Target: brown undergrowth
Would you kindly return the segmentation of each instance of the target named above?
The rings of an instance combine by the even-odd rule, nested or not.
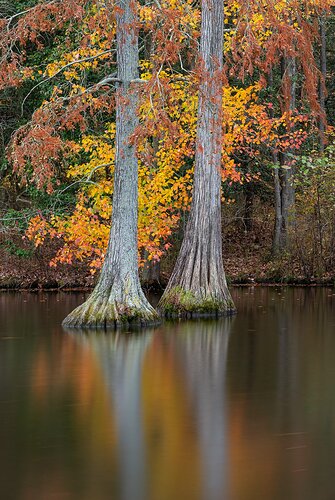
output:
[[[273,210],[271,206],[265,206],[256,201],[253,214],[252,227],[247,229],[245,222],[241,216],[241,207],[235,206],[224,209],[223,216],[224,226],[223,230],[224,240],[223,247],[224,261],[227,278],[230,284],[269,284],[273,283],[292,284],[335,284],[335,268],[325,271],[312,262],[318,262],[315,256],[308,254],[308,246],[304,244],[306,231],[306,227],[301,227],[295,236],[295,241],[292,252],[284,252],[275,258],[271,254],[273,223]],[[87,263],[75,262],[70,265],[59,265],[55,268],[50,267],[49,263],[56,250],[54,242],[49,242],[35,250],[31,243],[22,239],[22,233],[13,230],[9,233],[0,232],[0,288],[7,289],[47,289],[60,288],[64,289],[83,288],[89,289],[93,287],[97,277],[91,274]],[[180,238],[176,237],[169,252],[161,261],[159,282],[146,283],[142,279],[143,285],[155,288],[164,288],[171,272],[180,246]],[[304,256],[303,262],[300,255]]]

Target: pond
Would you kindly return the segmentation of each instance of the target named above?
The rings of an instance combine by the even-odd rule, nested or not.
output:
[[[65,333],[59,325],[64,316],[85,298],[79,293],[0,293],[0,498],[6,500],[111,500],[317,500],[335,499],[334,475],[335,453],[335,290],[330,288],[305,288],[255,287],[232,289],[239,315],[214,321],[168,322],[159,327],[139,333]]]

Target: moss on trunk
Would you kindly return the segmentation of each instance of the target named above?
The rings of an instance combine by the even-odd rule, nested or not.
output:
[[[122,301],[118,300],[112,295],[100,294],[94,291],[85,303],[79,306],[66,317],[62,324],[66,328],[95,329],[106,329],[151,326],[159,323],[159,316],[156,311],[152,308],[144,296],[144,301],[141,296],[136,297],[135,301],[133,297],[128,299],[123,295]]]
[[[159,309],[167,318],[180,317],[188,318],[203,317],[215,317],[234,314],[236,311],[233,301],[229,298],[225,299],[216,297],[215,295],[205,295],[197,294],[189,290],[185,290],[180,286],[175,286],[165,293],[159,304]]]

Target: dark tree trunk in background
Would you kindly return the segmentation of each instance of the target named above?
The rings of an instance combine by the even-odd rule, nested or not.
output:
[[[279,167],[280,167],[277,153],[273,153],[274,173],[274,188],[275,210],[275,223],[273,241],[273,253],[275,254],[280,251],[281,234],[282,222],[282,210],[281,187],[280,176]]]
[[[199,91],[198,115],[194,180],[192,203],[183,241],[174,270],[159,305],[160,309],[168,316],[180,316],[215,315],[231,313],[235,310],[227,285],[223,265],[221,223],[221,160],[222,126],[222,77],[223,55],[224,7],[223,0],[202,0],[202,11],[200,53],[200,62],[203,71]]]
[[[273,251],[275,254],[287,249],[289,245],[289,230],[294,226],[294,208],[295,200],[294,177],[294,168],[292,165],[292,158],[289,151],[284,153],[279,154],[279,159],[276,155],[275,163],[279,162],[280,168],[276,168],[274,176],[275,194],[275,206],[276,212],[273,245]],[[283,81],[287,81],[289,85],[288,90],[288,95],[283,97],[289,100],[289,111],[293,112],[296,106],[296,62],[294,57],[283,57],[281,67]]]
[[[148,260],[148,251],[143,252],[144,263],[143,267],[141,271],[141,282],[145,285],[149,286],[156,285],[160,285],[160,261],[152,260]]]
[[[121,11],[117,16],[117,53],[119,88],[116,95],[116,149],[112,221],[110,237],[105,259],[99,280],[93,292],[86,302],[73,311],[63,322],[65,327],[111,328],[126,324],[144,325],[157,322],[158,316],[145,297],[140,285],[138,270],[137,237],[138,202],[138,163],[135,146],[130,142],[138,122],[136,113],[138,105],[138,94],[135,83],[131,84],[131,81],[138,78],[138,39],[136,22],[137,18],[135,11],[136,5],[132,0],[119,0],[115,2]]]
[[[248,233],[252,231],[253,227],[253,213],[254,191],[254,186],[252,182],[248,182],[245,186],[245,196],[244,217],[243,215],[245,231],[246,232]]]
[[[320,28],[320,40],[321,44],[320,51],[320,64],[321,78],[319,90],[319,98],[320,106],[323,116],[320,117],[319,127],[320,139],[320,151],[323,152],[325,147],[325,139],[326,117],[326,81],[327,69],[326,46],[326,20],[325,15],[321,15],[319,22]]]
[[[282,223],[282,211],[281,188],[279,166],[278,153],[274,150],[272,154],[272,159],[274,170],[274,194],[275,216],[274,232],[273,236],[272,249],[273,254],[277,253],[280,247],[280,238]],[[268,80],[269,86],[273,88],[273,74],[272,69],[269,74]],[[271,118],[274,118],[274,111],[271,107],[269,111]]]
[[[147,249],[143,249],[141,255],[144,262],[143,266],[141,269],[140,274],[141,282],[146,286],[155,286],[160,285],[160,261],[149,259],[149,253]],[[157,164],[157,155],[159,148],[159,142],[158,137],[152,137],[152,145],[153,155],[152,166],[153,170],[157,172],[159,168]],[[153,175],[150,173],[150,177],[152,180]]]

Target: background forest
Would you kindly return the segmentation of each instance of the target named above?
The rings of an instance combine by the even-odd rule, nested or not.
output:
[[[0,108],[0,214],[0,287],[55,287],[92,286],[102,263],[108,240],[112,198],[115,149],[115,90],[117,86],[116,68],[115,5],[108,0],[49,0],[1,0],[0,5]],[[293,282],[298,283],[335,282],[335,135],[334,80],[335,56],[333,38],[335,20],[332,0],[292,0],[272,1],[226,0],[225,4],[225,28],[222,166],[222,215],[225,269],[231,282]],[[140,1],[138,29],[141,89],[140,93],[139,124],[133,138],[139,158],[139,257],[143,284],[166,283],[174,264],[183,236],[190,206],[195,152],[199,73],[196,63],[200,24],[200,7],[197,1],[186,0]]]

